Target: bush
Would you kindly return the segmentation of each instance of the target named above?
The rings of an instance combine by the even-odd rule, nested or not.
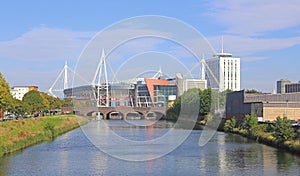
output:
[[[229,120],[226,120],[224,127],[224,131],[233,131],[233,130],[236,126],[236,122],[235,118],[233,118]]]
[[[245,129],[247,134],[251,136],[256,136],[258,128],[258,121],[255,115],[253,114],[249,115],[246,115],[244,123],[244,129]]]
[[[55,129],[54,125],[48,122],[47,122],[44,127],[44,129],[51,132],[51,138],[53,139],[55,134],[53,133],[55,133]]]
[[[278,142],[283,143],[286,141],[292,140],[295,136],[294,130],[293,129],[287,117],[285,117],[282,119],[279,117],[278,116],[276,120],[275,131],[274,136],[275,136]]]

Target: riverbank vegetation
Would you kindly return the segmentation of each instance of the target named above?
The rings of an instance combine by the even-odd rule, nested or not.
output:
[[[225,109],[226,95],[230,90],[218,93],[209,88],[204,90],[194,88],[187,91],[183,93],[183,95],[177,98],[172,106],[167,110],[166,119],[168,121],[176,122],[180,121],[180,124],[188,123],[191,124],[195,124],[194,129],[203,129],[206,123],[209,119],[213,118],[210,112],[218,112],[219,109]]]
[[[193,88],[183,93],[183,95],[177,98],[174,103],[167,111],[167,117],[166,115],[167,120],[172,121],[177,121],[177,120],[179,116],[180,115],[184,113],[188,113],[191,111],[197,111],[198,117],[198,121],[204,120],[204,119],[211,111],[215,111],[217,109],[224,108],[225,106],[226,98],[226,94],[231,91],[226,91],[219,93],[216,92],[209,88],[210,89],[200,90],[202,89]]]
[[[237,119],[233,118],[226,121],[223,128],[225,132],[229,132],[239,134],[245,137],[250,138],[262,143],[294,152],[295,153],[300,154],[300,129],[297,130],[293,129],[287,117],[281,118],[277,116],[276,123],[259,124],[256,117],[252,114],[253,115],[246,115],[245,119]]]
[[[83,117],[77,117],[77,119],[75,115],[59,115],[55,116],[51,116],[35,118],[30,118],[19,120],[7,121],[0,123],[0,156],[14,152],[44,141],[52,141],[55,137],[73,129],[78,128],[79,126],[88,122],[88,120]]]

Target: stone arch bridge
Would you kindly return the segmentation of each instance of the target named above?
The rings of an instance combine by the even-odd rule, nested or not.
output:
[[[148,115],[147,114],[152,112],[153,113],[160,114],[163,116],[167,115],[166,114],[166,107],[138,107],[122,106],[118,106],[116,107],[66,107],[62,108],[62,112],[65,113],[76,112],[76,114],[87,116],[95,117],[97,112],[98,112],[102,113],[105,119],[107,118],[110,113],[115,112],[121,113],[125,118],[129,113],[138,113],[144,116]]]

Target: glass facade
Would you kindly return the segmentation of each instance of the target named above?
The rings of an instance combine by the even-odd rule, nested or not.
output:
[[[111,107],[118,106],[134,106],[134,102],[133,98],[134,94],[134,87],[129,84],[113,84],[108,87],[110,88],[109,95],[109,102]]]
[[[285,84],[285,89],[286,93],[300,92],[300,81],[299,83]]]
[[[152,105],[151,97],[146,84],[136,84],[135,87],[136,106],[139,107],[148,107]]]
[[[161,106],[167,107],[169,102],[169,95],[177,95],[177,86],[175,85],[154,85],[154,105],[158,107],[163,107]]]

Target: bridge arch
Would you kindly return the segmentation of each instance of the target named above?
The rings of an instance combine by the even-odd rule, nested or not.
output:
[[[99,111],[91,111],[87,113],[86,116],[98,119],[98,120],[103,119],[105,119],[105,114]]]
[[[111,111],[109,112],[108,112],[105,119],[110,120],[120,120],[124,119],[124,114],[121,112],[115,111]]]
[[[165,119],[165,115],[161,112],[155,111],[150,111],[145,115],[145,119],[150,120],[160,120]]]
[[[144,118],[144,114],[142,112],[136,111],[131,111],[133,112],[128,112],[126,115],[126,120],[139,120]]]

